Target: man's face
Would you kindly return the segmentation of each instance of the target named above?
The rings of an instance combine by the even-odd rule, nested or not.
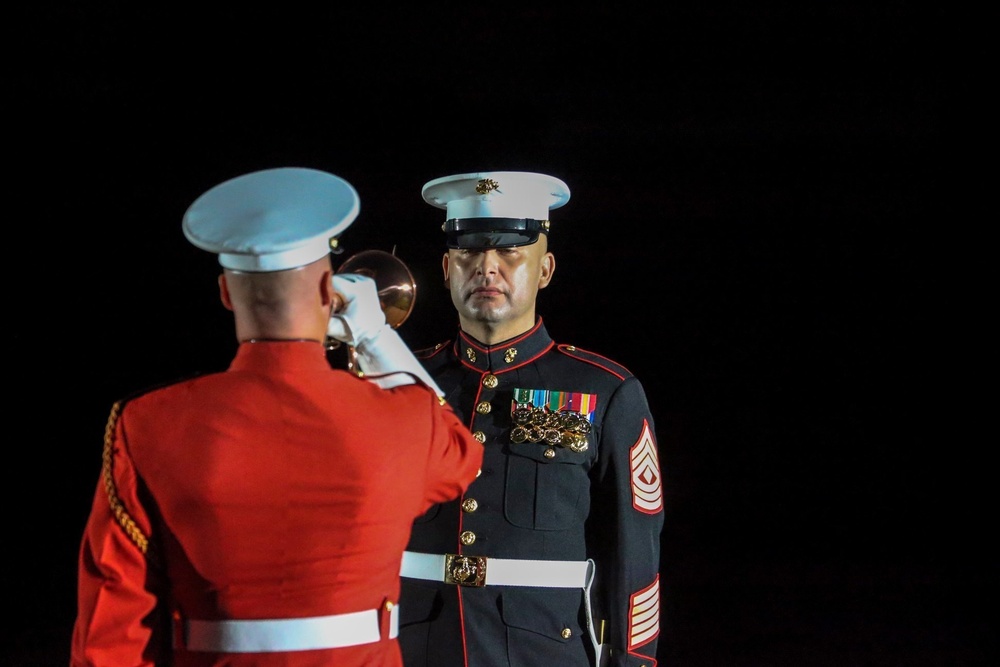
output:
[[[547,238],[542,234],[538,241],[530,245],[508,248],[495,248],[468,250],[449,249],[442,262],[445,280],[449,288],[454,306],[463,320],[493,325],[515,323],[529,327],[534,324],[536,299],[538,290],[548,285],[554,268],[554,256],[547,251]]]

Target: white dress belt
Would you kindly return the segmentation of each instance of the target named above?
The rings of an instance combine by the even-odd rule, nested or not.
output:
[[[286,652],[334,648],[380,642],[379,610],[372,609],[358,612],[306,618],[248,620],[183,620],[181,647],[191,651],[231,653],[262,652]],[[390,638],[398,637],[398,604],[390,608]]]
[[[571,561],[507,559],[446,554],[430,554],[404,551],[400,572],[401,576],[477,587],[488,585],[549,587],[554,588],[586,588],[589,584],[588,571],[591,565],[591,561]],[[467,579],[462,579],[462,571],[470,570],[478,570]]]

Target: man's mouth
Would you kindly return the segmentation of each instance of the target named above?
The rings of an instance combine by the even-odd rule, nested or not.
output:
[[[489,298],[503,295],[502,291],[496,288],[488,287],[480,287],[472,290],[470,294],[470,298]]]

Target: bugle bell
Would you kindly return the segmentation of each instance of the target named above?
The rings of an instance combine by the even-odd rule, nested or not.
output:
[[[394,329],[399,327],[410,315],[414,307],[416,295],[416,284],[411,272],[404,262],[393,253],[380,250],[366,250],[355,254],[344,261],[336,270],[337,274],[358,274],[371,278],[375,283],[381,309],[385,315],[387,324]],[[356,356],[353,346],[348,346],[348,368],[358,373]],[[341,341],[327,337],[326,348],[331,351],[341,347]]]

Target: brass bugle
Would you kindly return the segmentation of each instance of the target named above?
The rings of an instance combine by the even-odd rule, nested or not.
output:
[[[390,327],[397,328],[408,318],[414,306],[416,294],[416,284],[408,267],[395,254],[379,250],[366,250],[353,255],[343,262],[337,270],[337,274],[354,273],[372,278],[375,282],[381,308]]]
[[[414,307],[417,287],[411,272],[404,262],[393,253],[380,250],[366,250],[356,253],[347,259],[337,268],[336,273],[341,274],[352,273],[366,276],[374,280],[379,299],[380,308],[385,315],[387,324],[394,329],[399,327],[410,315]],[[356,372],[356,357],[352,347],[348,346],[348,367]],[[326,349],[331,350],[339,348],[342,342],[328,337],[326,341]]]

